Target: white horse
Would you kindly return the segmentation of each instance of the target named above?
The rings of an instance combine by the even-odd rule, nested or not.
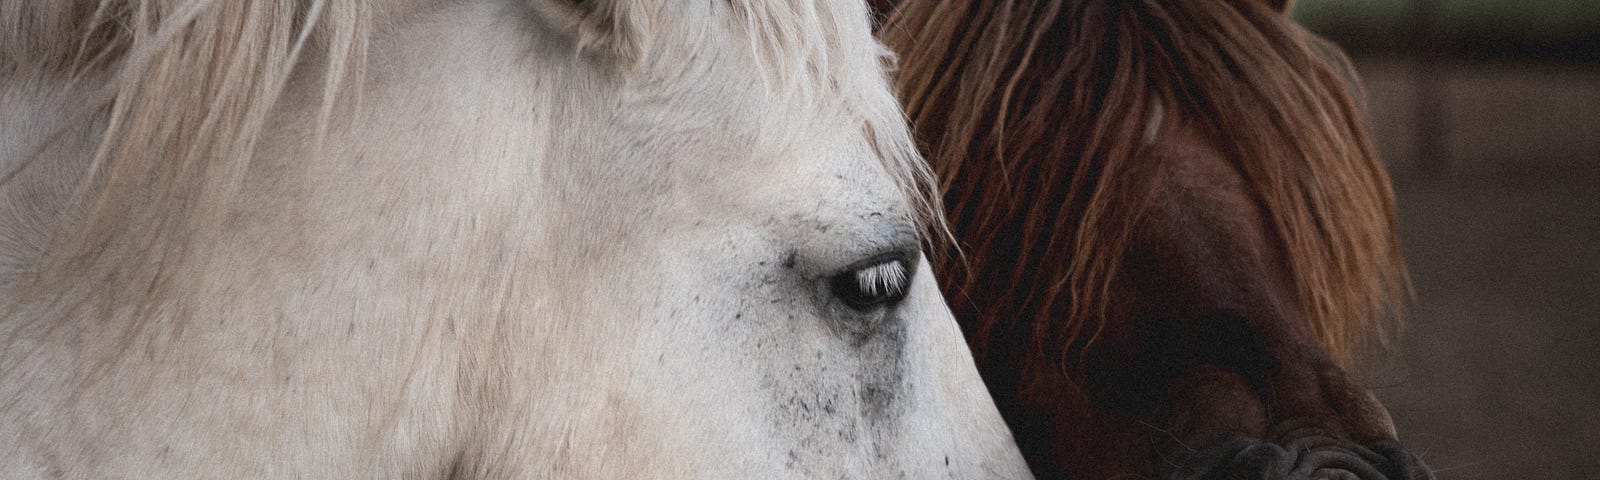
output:
[[[0,3],[0,301],[0,478],[1026,478],[1028,474],[919,253],[920,236],[938,226],[925,167],[913,151],[860,0],[39,0]]]

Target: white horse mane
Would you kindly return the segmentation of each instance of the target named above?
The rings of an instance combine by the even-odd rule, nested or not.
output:
[[[321,112],[316,131],[326,131],[339,103],[351,97],[363,76],[369,39],[385,12],[385,0],[64,0],[48,2],[8,2],[0,6],[0,71],[37,72],[51,78],[104,82],[98,101],[79,117],[105,116],[106,122],[97,152],[75,195],[77,224],[57,229],[39,267],[38,283],[59,282],[92,266],[118,235],[137,259],[122,259],[114,282],[141,291],[162,291],[161,265],[182,257],[192,237],[215,229],[242,179],[270,114],[297,66],[313,59],[323,64]],[[902,114],[889,92],[869,85],[883,80],[839,73],[883,70],[841,63],[864,57],[842,53],[841,49],[865,47],[840,40],[851,29],[871,29],[857,4],[816,0],[727,0],[725,5],[751,34],[756,62],[766,70],[769,86],[808,100],[827,99],[859,118],[885,167],[911,205],[917,226],[947,238],[931,173],[917,153]],[[651,64],[657,51],[652,30],[682,10],[660,0],[617,0],[574,6],[568,20],[581,29],[580,50],[602,46],[622,64]],[[25,158],[0,173],[0,187],[30,165],[32,158]],[[892,54],[873,42],[874,58],[889,62]]]

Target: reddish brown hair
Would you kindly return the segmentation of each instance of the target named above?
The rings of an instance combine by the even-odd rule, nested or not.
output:
[[[1396,239],[1393,192],[1361,123],[1352,69],[1339,51],[1292,23],[1277,6],[1258,0],[931,0],[905,3],[890,15],[879,35],[902,56],[898,84],[918,134],[939,177],[965,259],[943,252],[944,285],[978,355],[982,356],[991,331],[1025,321],[1032,332],[1029,368],[1058,368],[1073,376],[1073,351],[1083,352],[1104,326],[1116,278],[1134,228],[1149,203],[1157,166],[1146,152],[1146,128],[1164,112],[1191,120],[1241,173],[1285,253],[1298,301],[1322,348],[1343,367],[1350,368],[1387,338],[1408,286]]]

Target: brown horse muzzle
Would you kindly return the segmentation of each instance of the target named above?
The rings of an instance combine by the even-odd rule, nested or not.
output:
[[[1256,391],[1241,376],[1210,366],[1193,369],[1170,390],[1173,405],[1184,405],[1162,413],[1171,436],[1155,445],[1163,466],[1160,477],[1181,480],[1259,479],[1266,480],[1430,480],[1435,478],[1425,464],[1397,441],[1386,412],[1369,394],[1357,399],[1358,418],[1302,417],[1285,420],[1271,420]]]
[[[1187,480],[1260,479],[1313,480],[1405,480],[1434,478],[1422,461],[1393,441],[1386,441],[1367,447],[1330,437],[1312,434],[1303,437],[1265,442],[1243,439],[1229,441],[1195,452],[1177,466],[1169,478]]]

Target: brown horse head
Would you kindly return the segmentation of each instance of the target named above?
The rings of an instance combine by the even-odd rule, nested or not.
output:
[[[1318,478],[1341,470],[1361,478],[1429,478],[1426,467],[1399,446],[1389,416],[1352,374],[1389,339],[1407,287],[1396,238],[1392,190],[1362,128],[1353,71],[1339,50],[1303,30],[1283,15],[1288,2],[1263,0],[926,0],[891,7],[880,36],[902,55],[899,83],[919,137],[939,174],[961,251],[945,252],[939,270],[989,385],[1034,469],[1041,477]]]

